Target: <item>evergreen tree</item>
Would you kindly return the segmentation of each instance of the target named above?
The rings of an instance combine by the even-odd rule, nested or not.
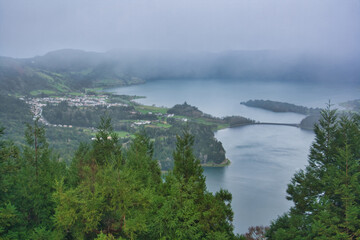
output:
[[[0,239],[14,239],[21,238],[21,234],[19,232],[19,224],[21,223],[19,213],[16,208],[11,202],[15,197],[12,190],[14,186],[14,182],[18,174],[19,168],[19,163],[18,159],[19,157],[20,151],[12,142],[0,140]],[[0,138],[4,133],[5,128],[0,127]]]
[[[46,140],[44,127],[39,125],[39,118],[37,118],[32,125],[28,124],[25,133],[26,143],[28,144],[25,148],[24,152],[24,156],[27,163],[35,169],[35,176],[37,180],[39,173],[39,167],[43,162],[47,162],[49,160],[50,152],[48,148],[48,144]]]
[[[338,118],[335,110],[331,110],[329,106],[322,113],[322,118],[317,126],[315,126],[315,141],[310,149],[309,164],[305,169],[295,174],[291,182],[288,186],[288,199],[293,201],[294,205],[289,212],[272,223],[270,229],[267,234],[270,239],[356,239],[360,238],[360,168],[359,161],[360,137],[359,116],[355,115],[350,117],[343,116]]]
[[[6,144],[1,149],[1,168],[4,172],[1,177],[4,181],[5,185],[1,184],[5,193],[1,195],[0,211],[1,219],[4,215],[7,218],[5,226],[6,237],[10,239],[40,239],[45,236],[50,236],[53,224],[51,218],[54,212],[54,204],[52,200],[52,193],[54,189],[55,179],[65,172],[65,165],[52,156],[45,138],[45,132],[44,128],[40,126],[37,118],[32,125],[28,124],[25,134],[27,144],[22,152],[12,144]]]
[[[9,141],[0,140],[0,203],[4,203],[10,200],[12,192],[11,190],[13,186],[17,175],[20,168],[20,160],[19,162],[20,154],[20,149],[16,146],[15,146],[13,142]],[[0,128],[0,138],[3,135],[5,128]]]
[[[103,118],[96,139],[92,144],[81,144],[75,155],[72,163],[68,169],[52,155],[45,137],[45,130],[36,119],[33,125],[28,125],[26,132],[27,144],[22,151],[9,142],[0,141],[0,239],[200,239],[237,239],[233,234],[231,202],[231,194],[223,189],[214,195],[206,190],[205,181],[199,161],[194,157],[192,147],[195,138],[185,131],[183,136],[178,138],[177,148],[174,154],[177,167],[162,180],[158,162],[153,159],[153,143],[143,132],[136,135],[123,157],[117,137],[112,130],[110,119]]]
[[[134,176],[140,183],[146,186],[152,186],[154,187],[160,184],[161,180],[161,172],[160,167],[157,161],[153,159],[154,147],[153,142],[151,142],[144,132],[135,134],[135,138],[133,139],[129,149],[126,154],[126,168],[133,172]]]
[[[205,180],[199,160],[194,157],[192,147],[194,142],[194,138],[188,131],[184,131],[183,136],[177,136],[176,150],[173,155],[175,164],[174,170],[167,175],[162,189],[161,190],[162,196],[157,199],[155,203],[157,212],[153,212],[154,217],[152,226],[151,239],[236,239],[233,233],[232,219],[233,215],[231,208],[231,194],[223,189],[214,195],[206,191]]]
[[[110,163],[115,163],[116,167],[120,167],[123,164],[121,156],[121,147],[119,143],[119,139],[117,134],[113,130],[111,123],[111,118],[105,115],[101,117],[99,126],[98,127],[98,131],[96,135],[96,138],[93,143],[93,156],[98,165],[102,165]]]
[[[68,188],[62,180],[57,185],[57,190],[54,196],[56,204],[55,215],[55,222],[58,233],[64,237],[93,239],[97,236],[102,237],[106,235],[109,239],[122,237],[132,239],[142,235],[146,236],[150,219],[149,213],[152,200],[155,194],[156,185],[161,183],[159,166],[152,158],[152,144],[146,136],[138,134],[131,145],[127,155],[126,166],[119,165],[119,146],[114,138],[107,140],[115,140],[111,143],[102,141],[107,136],[114,136],[109,125],[109,121],[104,121],[106,128],[100,128],[97,134],[98,138],[90,150],[85,144],[80,147],[76,155],[77,163],[70,169],[72,174],[81,174]],[[101,158],[100,151],[106,158]]]
[[[200,161],[195,157],[193,153],[194,137],[188,130],[184,130],[181,138],[178,134],[177,136],[176,149],[173,154],[174,162],[174,167],[173,172],[176,178],[180,179],[184,179],[185,183],[190,182],[188,181],[193,181],[197,183],[200,191],[204,191],[206,187],[205,184],[205,179],[203,175],[203,170],[200,165]]]

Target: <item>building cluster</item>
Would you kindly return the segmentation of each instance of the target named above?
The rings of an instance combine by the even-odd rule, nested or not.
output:
[[[115,106],[127,106],[126,104],[118,103],[109,103],[107,102],[108,96],[104,95],[96,96],[83,95],[85,96],[64,97],[56,97],[34,98],[30,98],[26,100],[29,104],[42,105],[40,104],[44,105],[48,103],[56,105],[62,102],[67,102],[69,106],[104,106],[108,107]]]
[[[92,96],[84,95],[86,96],[62,97],[56,97],[34,98],[19,98],[30,105],[32,113],[34,114],[34,120],[39,118],[39,122],[43,123],[44,125],[56,127],[72,128],[72,125],[51,124],[44,118],[42,113],[43,111],[43,107],[48,104],[57,105],[62,102],[66,102],[70,106],[82,107],[86,106],[90,107],[97,106],[105,106],[108,108],[114,106],[127,106],[126,104],[118,103],[107,103],[108,96],[104,95],[98,96]],[[131,124],[131,127],[135,127],[135,128],[139,126],[152,124],[152,121],[146,120],[137,120]],[[172,114],[167,114],[147,112],[151,115],[154,114],[160,117],[172,118],[176,115]],[[187,122],[189,119],[183,118],[178,119]],[[138,113],[134,111],[130,114],[135,114]]]
[[[57,125],[51,124],[44,118],[42,114],[43,108],[47,104],[59,105],[62,102],[66,102],[70,106],[75,106],[79,107],[88,106],[105,106],[108,108],[114,106],[127,106],[126,104],[118,103],[107,103],[108,96],[104,95],[96,96],[97,97],[92,96],[84,95],[86,96],[63,97],[56,97],[34,98],[19,98],[24,101],[31,106],[31,111],[34,115],[34,120],[38,118],[40,122],[46,125],[50,126],[59,127],[73,127],[70,125]]]
[[[138,121],[134,122],[131,126],[132,127],[138,126],[151,124],[152,122],[148,120],[141,120],[143,121]]]

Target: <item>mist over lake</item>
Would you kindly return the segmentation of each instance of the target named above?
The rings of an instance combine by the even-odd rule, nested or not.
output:
[[[239,115],[259,121],[284,122],[300,122],[304,115],[292,113],[274,113],[260,109],[250,108],[239,103],[251,99],[261,99],[287,102],[308,107],[318,107],[323,108],[330,100],[334,107],[339,107],[339,103],[359,98],[360,86],[348,83],[321,83],[299,82],[247,81],[243,80],[203,79],[182,79],[178,80],[162,80],[152,81],[145,84],[132,86],[123,88],[115,88],[107,90],[119,94],[146,96],[146,98],[138,99],[137,102],[144,104],[171,107],[177,104],[186,102],[195,106],[204,112],[218,117],[222,117],[230,115]]]
[[[0,239],[243,239],[250,226],[268,226],[275,220],[270,229],[256,228],[257,239],[360,239],[360,82],[360,0],[294,0],[290,1],[274,0],[185,0],[179,1],[157,0],[130,1],[108,0],[104,1],[88,0],[0,0]],[[309,130],[319,118],[320,109],[332,105],[323,112],[324,120],[316,131]],[[346,117],[336,118],[334,108],[349,111]],[[314,163],[291,182],[291,178],[309,162]],[[173,169],[173,173],[164,178],[162,172]]]
[[[234,220],[235,232],[240,233],[246,232],[249,226],[260,225],[269,225],[270,221],[289,209],[292,203],[285,199],[287,185],[295,172],[306,165],[310,146],[314,138],[314,132],[287,126],[252,125],[243,127],[226,129],[216,132],[215,137],[222,142],[227,156],[233,164],[223,168],[204,168],[208,190],[215,192],[221,188],[228,189],[233,195],[232,205],[234,213]],[[147,96],[137,101],[143,104],[171,107],[176,104],[186,102],[197,107],[204,112],[220,117],[231,115],[239,115],[253,119],[257,121],[285,123],[299,123],[305,116],[300,114],[290,113],[277,113],[244,106],[239,103],[251,99],[265,99],[288,102],[309,107],[324,107],[329,100],[336,108],[342,102],[358,98],[360,91],[359,85],[341,84],[335,85],[327,84],[264,82],[241,81],[205,80],[180,79],[182,80],[161,80],[149,82],[145,84],[127,87],[109,89],[108,91],[120,94]]]

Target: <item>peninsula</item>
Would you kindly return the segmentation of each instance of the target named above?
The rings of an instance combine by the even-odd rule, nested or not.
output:
[[[269,100],[250,100],[246,102],[243,102],[239,103],[249,107],[251,107],[260,108],[266,110],[276,112],[290,112],[307,115],[318,114],[320,113],[321,109],[319,108],[310,108],[293,104],[284,102],[273,101]]]

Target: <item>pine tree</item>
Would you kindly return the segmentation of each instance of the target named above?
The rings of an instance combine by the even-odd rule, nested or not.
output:
[[[313,214],[314,223],[312,229],[314,233],[318,235],[316,238],[321,239],[352,239],[360,237],[360,203],[358,200],[360,196],[360,176],[358,148],[360,147],[359,140],[360,134],[358,126],[354,120],[347,117],[342,117],[339,122],[339,141],[337,145],[337,151],[334,164],[329,165],[323,179],[326,185],[326,191],[319,202],[313,205],[318,210]]]
[[[93,144],[93,156],[95,160],[98,165],[113,164],[120,168],[123,164],[121,154],[121,147],[119,143],[119,139],[117,134],[115,133],[111,124],[111,118],[105,115],[101,117],[99,126],[98,127],[98,131],[96,134],[96,138]]]
[[[351,117],[343,116],[338,119],[336,110],[331,110],[329,105],[322,113],[322,118],[317,126],[315,126],[315,141],[310,149],[309,164],[305,169],[295,174],[287,188],[288,199],[293,201],[294,205],[289,212],[272,223],[267,235],[271,239],[358,239],[360,236],[360,166],[359,161],[360,137],[359,116],[356,115]]]
[[[233,213],[231,209],[231,195],[228,191],[222,190],[214,195],[206,190],[205,182],[205,178],[202,174],[203,170],[198,159],[194,158],[192,147],[194,142],[194,138],[188,131],[184,131],[182,136],[177,136],[176,149],[173,154],[175,164],[173,172],[168,173],[165,179],[165,182],[161,190],[162,196],[157,200],[154,214],[153,223],[150,228],[153,229],[151,239],[236,239],[233,233],[233,228],[232,223]]]
[[[295,205],[294,211],[300,213],[304,213],[307,211],[311,211],[312,207],[311,206],[317,199],[323,195],[326,187],[326,183],[322,179],[329,165],[335,162],[336,154],[336,147],[338,131],[338,127],[336,110],[331,110],[328,104],[328,108],[321,113],[322,117],[319,122],[319,124],[315,124],[314,128],[315,136],[315,141],[311,147],[309,158],[309,163],[304,172],[303,170],[302,170],[295,174],[288,186],[287,192],[288,194],[287,199],[293,201]]]
[[[142,184],[146,186],[150,186],[155,187],[160,184],[161,180],[161,171],[159,165],[157,161],[153,159],[154,147],[153,142],[151,142],[150,138],[146,136],[145,132],[135,134],[135,138],[133,139],[129,149],[126,154],[126,168],[132,171],[138,181]]]
[[[19,163],[18,159],[19,157],[20,151],[12,142],[0,140],[0,239],[12,239],[21,238],[21,234],[20,234],[18,229],[20,221],[19,213],[16,208],[11,202],[15,198],[13,190],[14,186],[14,182],[18,173],[19,169]],[[0,127],[0,138],[4,133],[5,128]]]
[[[39,124],[39,119],[36,119],[33,123],[33,125],[27,124],[27,128],[25,134],[27,144],[24,149],[22,158],[22,165],[19,174],[17,183],[15,187],[17,198],[14,202],[16,206],[28,223],[27,227],[36,234],[45,234],[44,231],[50,230],[52,226],[52,221],[51,217],[54,212],[54,203],[52,199],[52,195],[54,190],[55,180],[61,177],[65,172],[65,164],[61,162],[54,156],[49,148],[45,135],[45,128]]]
[[[195,157],[193,153],[194,137],[188,130],[184,130],[182,136],[177,135],[176,149],[173,154],[174,162],[174,166],[173,173],[178,179],[183,178],[186,183],[190,180],[197,182],[203,191],[205,188],[205,179],[203,175],[202,176],[203,170],[200,164],[200,160]]]
[[[149,138],[139,133],[131,144],[127,156],[127,160],[120,155],[120,148],[116,138],[106,138],[113,135],[109,119],[103,119],[97,134],[97,139],[91,147],[82,144],[76,154],[76,162],[70,169],[72,174],[80,174],[81,176],[73,178],[71,185],[67,187],[64,181],[59,181],[54,197],[56,203],[55,216],[55,223],[58,234],[64,237],[93,239],[97,236],[122,237],[133,239],[140,234],[145,234],[148,229],[149,218],[148,214],[154,194],[155,185],[161,183],[159,166],[152,158],[152,145]],[[126,160],[124,166],[120,160]]]
[[[26,147],[24,152],[27,163],[34,167],[35,171],[35,175],[37,179],[38,178],[39,172],[39,165],[41,165],[41,161],[48,161],[50,152],[48,148],[48,144],[46,140],[44,127],[39,125],[39,118],[38,118],[33,122],[33,126],[27,123],[27,127],[25,133],[26,143],[29,145]]]
[[[4,203],[11,200],[13,192],[12,191],[16,177],[20,168],[20,149],[16,146],[15,146],[13,142],[0,139],[0,203]],[[0,128],[0,138],[3,135],[5,128]]]

